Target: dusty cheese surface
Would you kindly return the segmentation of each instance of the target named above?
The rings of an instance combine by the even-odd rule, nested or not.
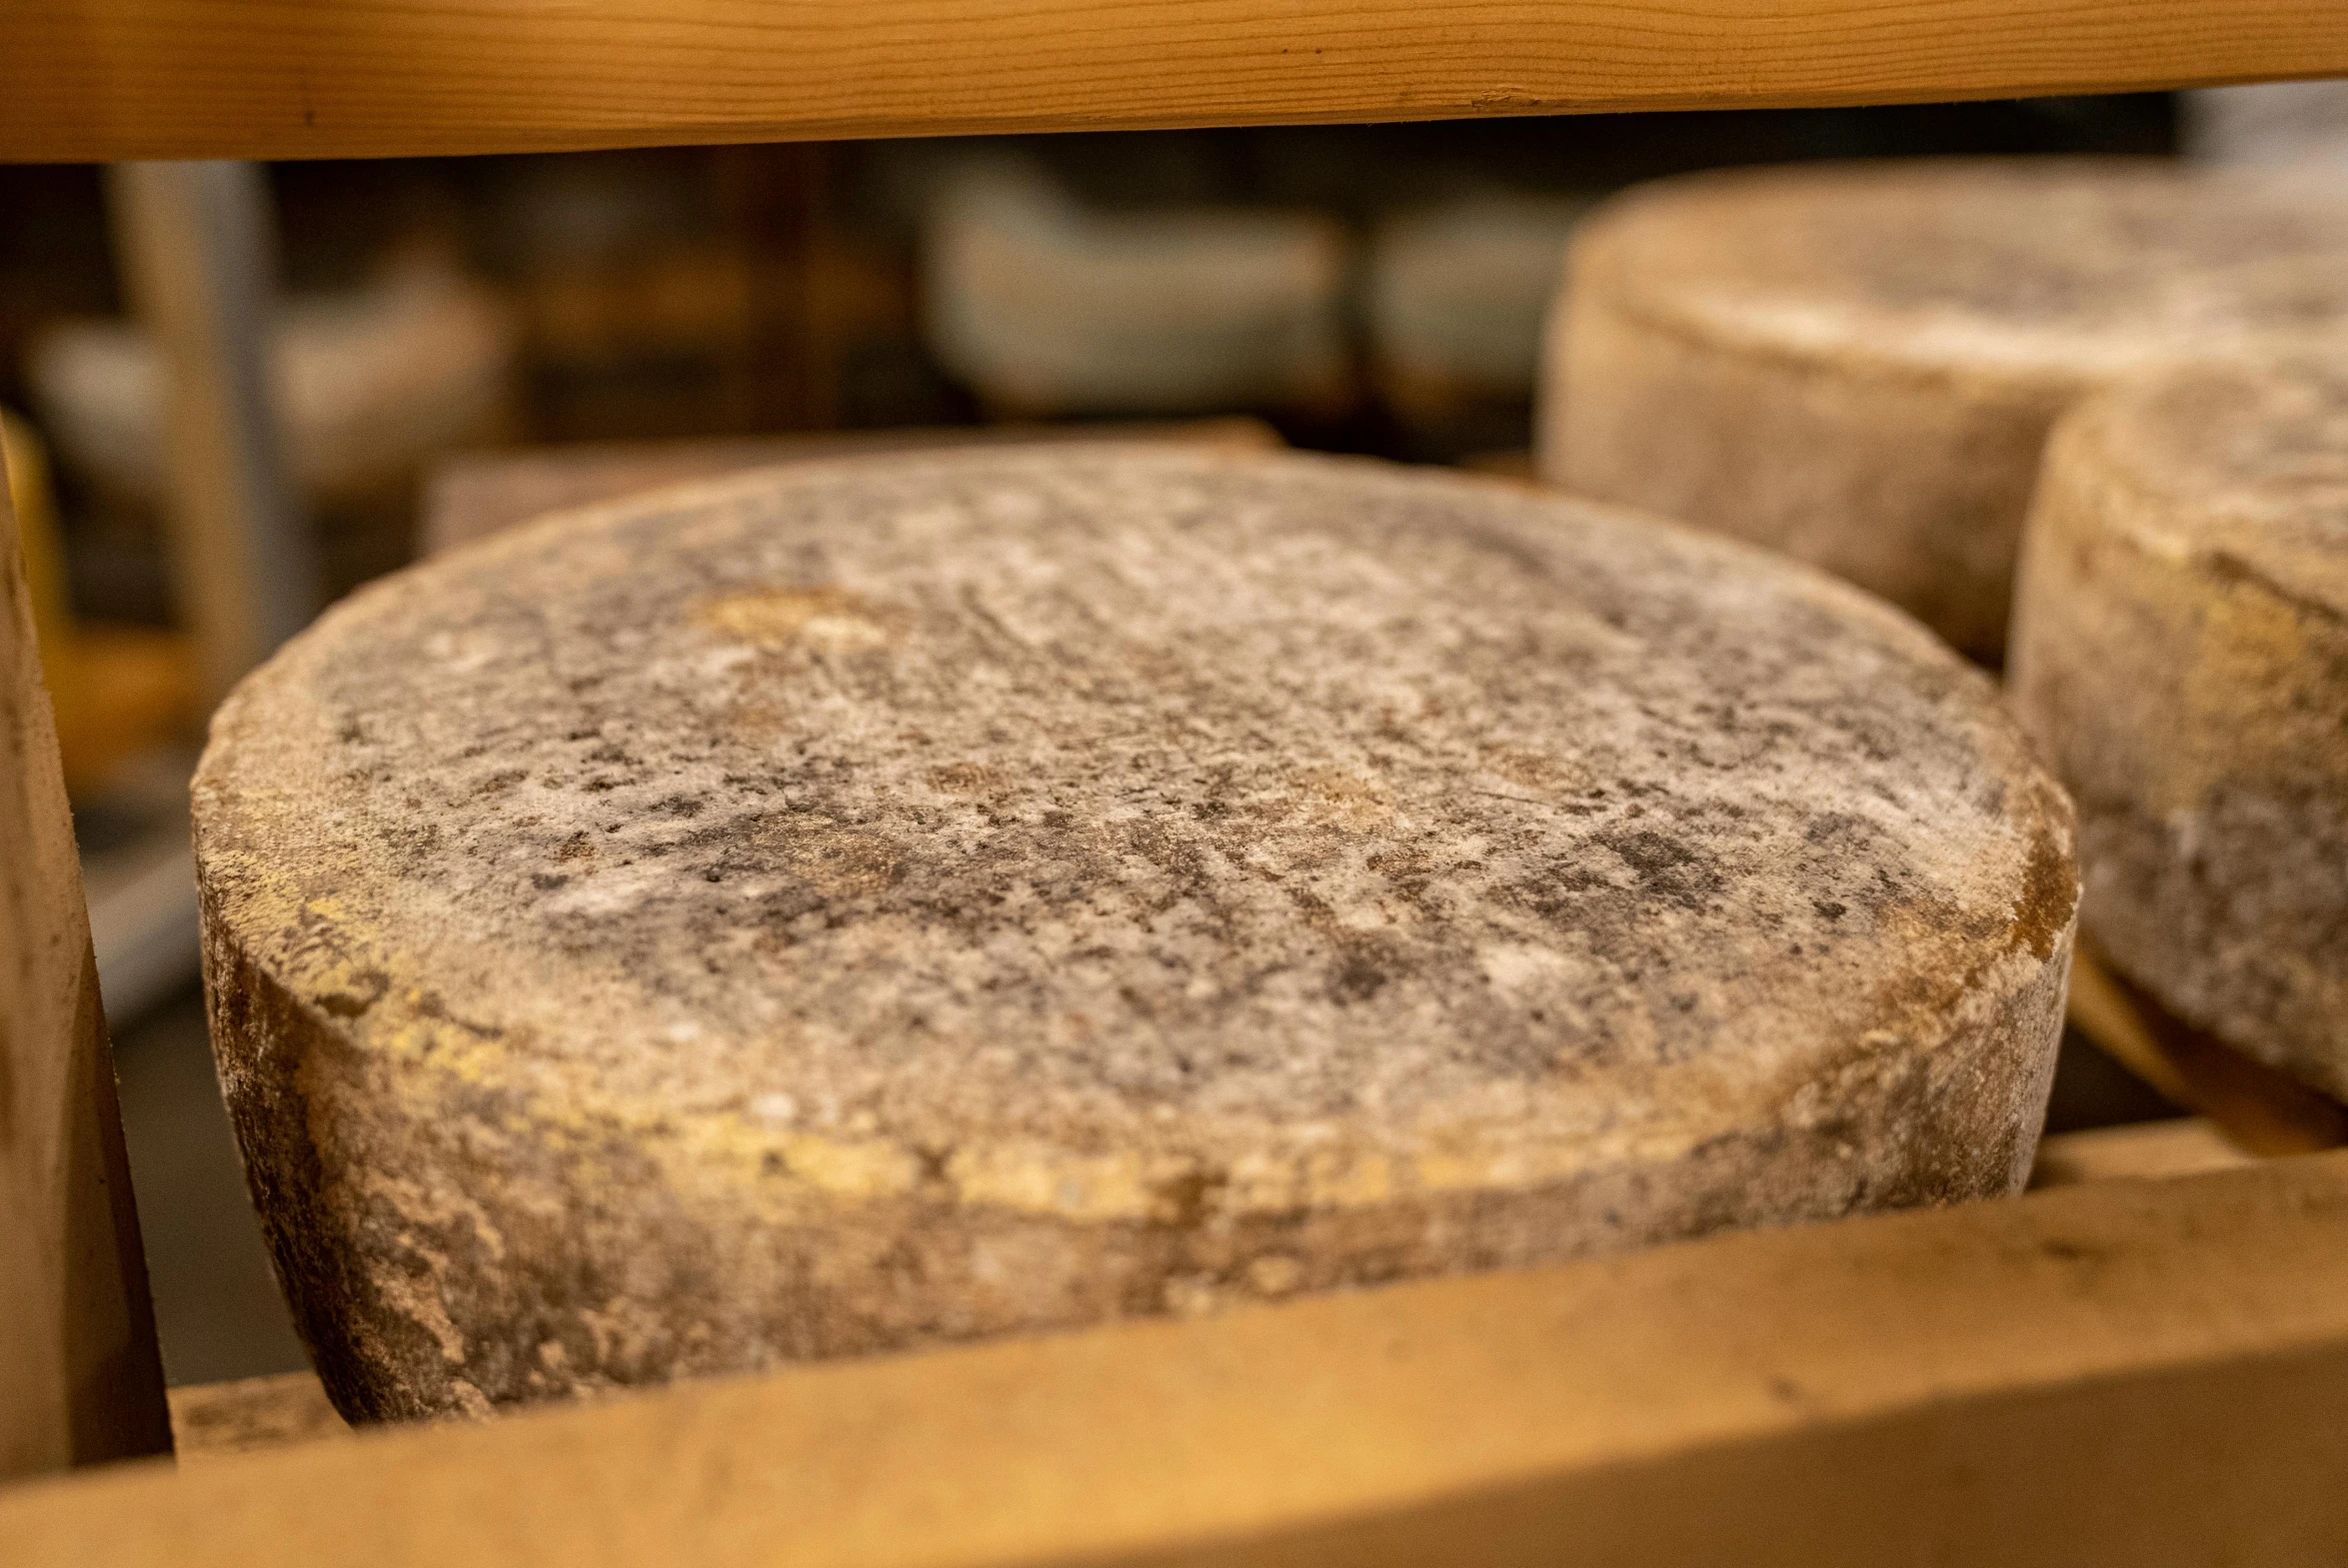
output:
[[[1712,1228],[2008,1190],[2025,1170],[2051,1063],[2074,900],[2068,808],[1976,676],[1906,620],[1813,573],[1647,520],[1363,462],[1077,449],[870,460],[758,475],[564,517],[417,568],[349,600],[249,681],[219,715],[195,793],[216,1049],[278,1257],[337,1402],[358,1415],[422,1414],[709,1370],[1579,1253]]]
[[[2110,959],[2173,1011],[2333,1095],[2348,1099],[2348,367],[2320,358],[2189,369],[2137,383],[2084,406],[2059,428],[2032,523],[2017,609],[2014,686],[2020,711],[2080,800],[2086,925]]]
[[[2348,307],[2348,281],[2332,271],[2348,248],[2348,200],[2330,182],[2275,174],[2185,172],[2153,160],[2041,159],[1879,162],[1688,177],[1631,196],[1592,243],[1603,284],[1633,311],[1764,351],[1814,354],[1926,375],[2091,381],[2219,348],[2281,345],[2312,325],[2335,324]]]
[[[1569,489],[1654,510],[1794,553],[1900,603],[1968,652],[1993,660],[2001,650],[2019,531],[2050,422],[2074,401],[2122,377],[2199,358],[2260,355],[2327,336],[2348,347],[2348,197],[2335,182],[2243,171],[2185,172],[2147,160],[2013,159],[1829,165],[1691,176],[1638,189],[1609,205],[1578,237],[1548,359],[1542,470]]]

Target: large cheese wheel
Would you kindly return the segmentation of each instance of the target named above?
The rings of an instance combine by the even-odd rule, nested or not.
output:
[[[2050,421],[2082,395],[2127,373],[2215,354],[2256,351],[2348,325],[2348,190],[2278,176],[2191,174],[2125,161],[2020,160],[1831,166],[1704,175],[1637,188],[1587,224],[1574,247],[1546,361],[1539,465],[1546,480],[1590,496],[1632,504],[1798,555],[1894,601],[1970,654],[1994,661],[2002,650],[2018,536]]]
[[[2348,362],[2177,371],[2089,402],[2059,426],[2029,529],[2017,599],[2012,676],[2017,705],[2080,803],[2085,926],[2109,959],[2174,1013],[2335,1096],[2348,1100]]]
[[[209,975],[222,1076],[282,1272],[337,1402],[365,1417],[441,1411],[774,1362],[1575,1255],[1714,1229],[2010,1191],[2025,1174],[2051,1069],[2076,890],[2068,807],[1980,678],[1905,618],[1818,574],[1726,543],[1492,484],[1333,460],[1071,449],[818,464],[572,514],[447,556],[356,596],[253,677],[221,712],[195,790]]]

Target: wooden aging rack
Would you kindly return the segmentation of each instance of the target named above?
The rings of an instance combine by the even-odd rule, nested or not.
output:
[[[0,567],[0,1544],[11,1563],[231,1564],[600,1562],[921,1564],[1654,1561],[2178,1563],[2342,1560],[2348,1549],[2348,1152],[2310,1155],[2207,1175],[2089,1182],[2012,1201],[1716,1239],[1570,1267],[778,1373],[456,1428],[409,1429],[174,1468],[167,1461],[40,1477],[68,1466],[159,1452],[169,1442],[73,847],[10,520]],[[2348,74],[2348,9],[2331,0],[75,0],[0,13],[0,159],[21,161],[380,156],[772,139],[1958,99]]]

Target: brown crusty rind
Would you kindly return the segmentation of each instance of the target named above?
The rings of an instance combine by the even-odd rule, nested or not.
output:
[[[220,1072],[280,1270],[336,1403],[356,1418],[421,1416],[830,1355],[1577,1255],[1711,1230],[2010,1192],[2028,1168],[2058,1032],[2075,898],[2069,808],[1978,677],[1906,619],[1808,570],[1649,521],[1469,481],[1343,461],[1071,449],[835,464],[749,477],[569,516],[446,557],[354,596],[247,682],[219,714],[195,790],[207,970]]]
[[[2109,960],[2174,1013],[2334,1096],[2348,1100],[2348,371],[2316,361],[2230,369],[2202,368],[2151,379],[2085,405],[2058,429],[2031,521],[2016,609],[2012,681],[2019,713],[2079,801],[2084,925]]]
[[[2216,355],[2256,354],[2348,327],[2348,200],[2336,188],[2265,174],[2187,172],[2121,159],[1828,165],[1696,175],[1639,188],[1607,206],[1576,237],[1544,362],[1539,463],[1545,480],[1577,493],[1642,508],[1796,555],[1899,604],[1974,658],[1995,662],[2003,650],[2020,531],[2051,422],[2077,399],[2130,374]]]

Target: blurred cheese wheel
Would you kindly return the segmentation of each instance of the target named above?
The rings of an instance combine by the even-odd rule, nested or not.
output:
[[[279,311],[271,341],[272,388],[293,476],[311,499],[334,504],[410,480],[423,461],[456,442],[479,435],[507,400],[517,338],[505,306],[487,288],[432,271],[401,277],[364,291],[300,299]],[[157,504],[164,497],[165,368],[145,330],[128,322],[68,321],[47,329],[33,344],[26,369],[42,415],[66,462],[110,491]]]
[[[1552,301],[1570,231],[1587,204],[1559,198],[1473,195],[1391,219],[1375,229],[1363,260],[1363,320],[1371,360],[1389,400],[1414,411],[1479,398],[1508,398],[1520,408],[1537,384],[1540,327]]]
[[[2127,161],[2019,161],[1838,165],[1704,175],[1637,188],[1594,217],[1576,240],[1546,362],[1539,464],[1549,482],[1746,538],[1813,562],[1905,607],[1965,652],[1994,661],[2003,645],[2016,545],[2048,426],[2075,399],[2132,371],[2297,343],[2348,324],[2348,194],[2332,183],[2261,174],[2191,174]]]
[[[1015,164],[975,166],[949,182],[924,220],[923,245],[924,332],[939,361],[994,406],[1030,415],[1171,415],[1341,402],[1349,373],[1343,307],[1347,260],[1342,228],[1315,212],[1187,207],[1141,212],[1096,211],[1083,205],[1038,170]]]
[[[2080,804],[2085,926],[2112,963],[2176,1014],[2338,1098],[2348,1099],[2348,362],[2306,362],[2174,372],[2089,402],[2058,427],[2029,529],[2017,600],[2011,680],[2021,713]]]
[[[807,465],[614,504],[502,535],[365,590],[288,647],[222,709],[194,793],[222,1078],[283,1274],[337,1403],[360,1416],[416,1415],[816,1357],[1584,1254],[1718,1229],[2011,1191],[2028,1169],[2058,1032],[2075,892],[2068,808],[1979,675],[1899,615],[1818,574],[1727,543],[1498,485],[1336,460],[1070,447]]]

